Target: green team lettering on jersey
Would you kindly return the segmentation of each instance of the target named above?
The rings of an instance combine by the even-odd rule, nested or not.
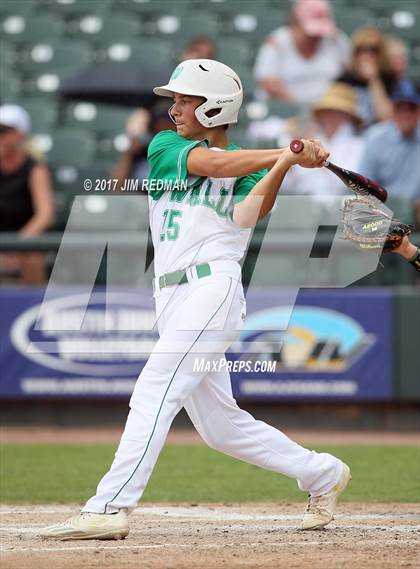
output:
[[[170,180],[174,182],[187,181],[187,191],[180,189],[176,184],[170,193],[169,201],[173,203],[182,203],[186,206],[204,206],[213,210],[219,217],[226,218],[234,205],[228,199],[230,192],[225,187],[219,190],[220,198],[212,190],[212,178],[192,176],[190,181],[187,170],[187,163],[188,153],[197,146],[209,146],[206,140],[193,141],[185,138],[172,131],[162,131],[153,138],[148,148],[148,159],[150,166],[150,179],[159,180]],[[266,174],[268,170],[262,170],[255,173],[236,178],[233,188],[233,202],[236,203],[245,198],[259,180]],[[153,200],[160,200],[165,190],[158,191],[150,191],[149,194]],[[225,150],[237,150],[240,148],[232,143]]]
[[[163,213],[164,220],[163,218],[162,230],[160,236],[160,241],[164,241],[166,240],[170,241],[174,241],[178,238],[179,234],[180,227],[179,222],[177,218],[181,218],[183,213],[182,211],[173,209],[170,210],[166,209]]]

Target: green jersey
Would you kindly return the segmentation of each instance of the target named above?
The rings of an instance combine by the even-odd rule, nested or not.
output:
[[[154,259],[156,275],[187,268],[192,265],[223,259],[241,261],[251,234],[251,229],[243,229],[232,220],[233,205],[245,198],[254,186],[265,175],[266,170],[236,178],[200,177],[190,175],[187,171],[187,161],[188,153],[197,146],[209,146],[206,140],[193,141],[185,138],[172,131],[162,131],[155,136],[149,145],[148,158],[150,169],[148,184],[149,196],[149,219],[155,254]],[[226,149],[210,148],[214,151],[226,151],[240,149],[231,143]]]

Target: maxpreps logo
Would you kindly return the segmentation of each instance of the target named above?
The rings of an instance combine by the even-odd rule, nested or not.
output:
[[[273,308],[248,315],[245,327],[241,333],[239,346],[235,346],[234,352],[242,352],[241,358],[277,360],[276,371],[291,370],[332,372],[345,371],[371,347],[375,341],[375,336],[366,333],[359,323],[350,317],[334,310],[308,306],[296,306],[293,311],[289,324],[286,330],[287,320],[291,311],[287,308]]]
[[[11,328],[11,340],[17,351],[27,358],[43,366],[65,373],[96,377],[137,376],[140,370],[142,362],[147,359],[157,339],[157,331],[153,329],[155,318],[154,312],[141,306],[138,295],[123,293],[94,293],[89,300],[85,294],[74,295],[56,298],[43,304],[43,316],[35,330],[40,311],[40,305],[33,306],[18,317]]]

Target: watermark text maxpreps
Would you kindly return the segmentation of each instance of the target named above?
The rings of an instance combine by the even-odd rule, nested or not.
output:
[[[193,369],[194,372],[219,372],[225,370],[231,373],[235,373],[244,372],[248,373],[259,372],[275,373],[276,369],[276,361],[256,360],[253,361],[249,360],[238,360],[232,361],[224,358],[216,359],[210,359],[202,357],[202,358],[194,358]]]

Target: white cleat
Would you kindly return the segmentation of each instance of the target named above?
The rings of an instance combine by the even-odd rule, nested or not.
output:
[[[330,491],[322,495],[314,497],[310,495],[306,511],[303,518],[300,529],[305,530],[309,530],[322,529],[333,520],[335,507],[339,496],[345,489],[351,479],[351,473],[349,468],[345,463],[344,465],[343,472],[339,481]]]
[[[123,539],[128,535],[129,531],[128,519],[125,510],[121,509],[118,513],[114,514],[81,513],[78,515],[58,524],[46,527],[42,530],[39,535],[44,538],[50,538],[62,540],[76,540],[91,539],[106,540],[111,539],[118,540]]]

